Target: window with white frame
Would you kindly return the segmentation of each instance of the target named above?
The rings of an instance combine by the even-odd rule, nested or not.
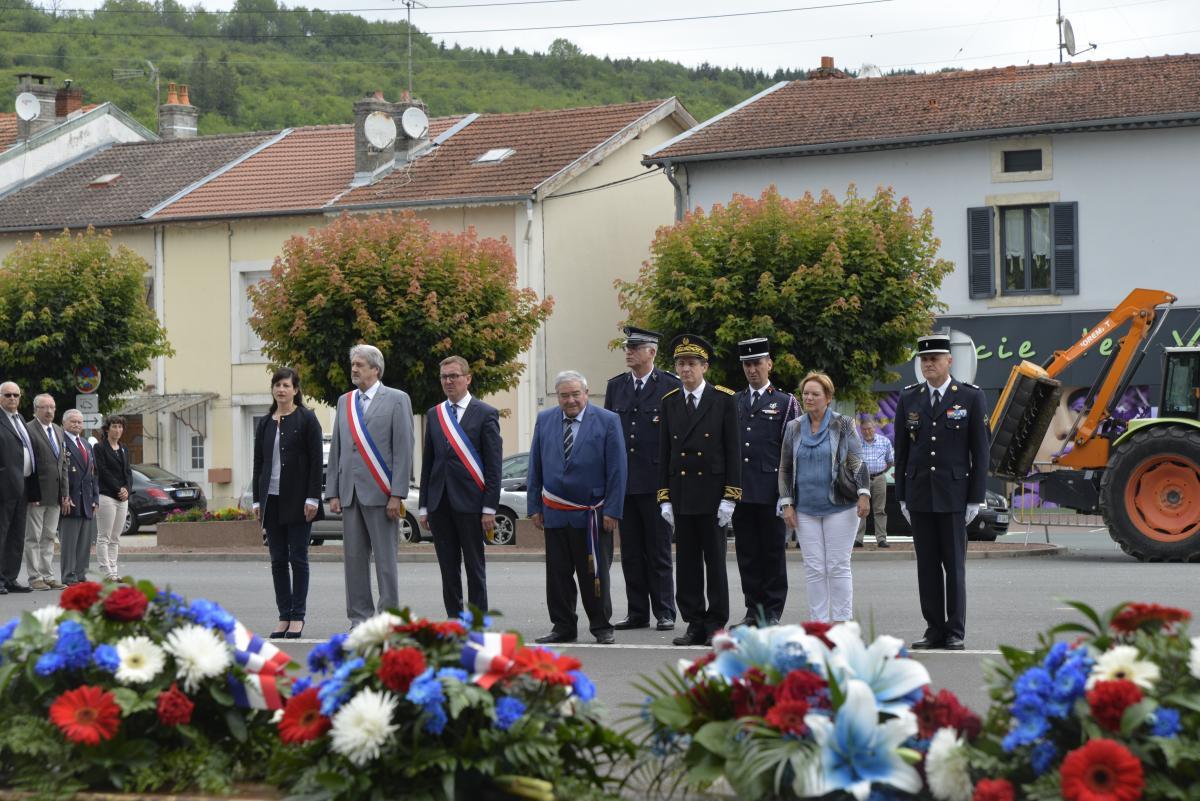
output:
[[[205,467],[205,437],[194,433],[190,438],[190,468],[193,470],[203,470]]]
[[[270,277],[270,261],[256,261],[254,262],[236,262],[232,265],[231,280],[232,295],[231,299],[233,352],[232,357],[234,363],[263,363],[267,361],[262,352],[262,340],[250,326],[250,318],[255,311],[247,293],[249,288]]]

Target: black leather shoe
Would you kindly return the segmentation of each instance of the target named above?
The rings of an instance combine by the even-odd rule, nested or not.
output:
[[[0,595],[7,595],[8,591],[6,587],[1,584],[0,585]]]
[[[619,630],[628,630],[649,628],[649,620],[638,621],[627,617],[613,624],[614,629]]]
[[[615,643],[615,637],[613,631],[609,631],[595,636],[597,644],[607,645]]]
[[[731,628],[744,626],[749,627],[757,627],[758,623],[757,619],[749,614],[747,614],[744,618],[732,625]]]
[[[941,647],[945,650],[952,650],[959,651],[964,650],[965,646],[964,642],[961,638],[953,637],[948,637],[942,645]]]
[[[856,541],[853,546],[856,549],[860,549],[864,547],[864,543]]]
[[[877,547],[882,549],[891,548],[890,544],[887,541],[877,542]]]
[[[910,644],[910,648],[916,650],[924,650],[939,649],[943,647],[943,640],[929,637],[925,637]]]
[[[8,592],[13,593],[29,593],[33,592],[32,588],[27,585],[23,585],[14,581],[12,582],[7,582],[5,586]]]
[[[705,645],[706,636],[702,634],[695,634],[690,632],[686,632],[681,636],[673,638],[672,644],[676,646],[686,646]]]
[[[535,643],[544,644],[567,643],[575,642],[577,638],[575,634],[568,635],[551,632],[551,633],[535,638]]]
[[[674,629],[675,625],[674,619],[668,618],[661,618],[657,620],[656,629],[659,631],[670,631]]]

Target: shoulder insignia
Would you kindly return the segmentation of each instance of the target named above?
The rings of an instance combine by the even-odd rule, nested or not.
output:
[[[665,488],[663,489],[659,489],[656,494],[656,499],[658,503],[666,503],[670,502],[670,490]]]
[[[964,381],[959,383],[960,385],[968,388],[975,389],[979,389],[981,388],[977,385]]]
[[[662,396],[664,399],[675,393],[680,391],[682,387],[675,387],[667,392]]]
[[[904,391],[912,390],[913,389],[922,386],[922,383],[918,382],[904,387]]]
[[[720,385],[713,385],[715,389],[724,393],[731,396],[736,394],[735,391],[727,387]]]

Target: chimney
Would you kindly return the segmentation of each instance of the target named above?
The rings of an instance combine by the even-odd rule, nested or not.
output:
[[[166,102],[158,108],[158,134],[164,140],[195,138],[198,134],[198,109],[190,103],[187,86],[169,82]]]
[[[57,122],[56,113],[56,90],[51,76],[29,73],[20,73],[18,77],[18,84],[15,95],[26,93],[34,95],[40,103],[39,113],[32,119],[26,121],[17,116],[17,141],[24,141],[42,131],[54,126]]]
[[[845,78],[850,78],[849,74],[835,67],[834,58],[829,56],[822,56],[820,68],[809,71],[806,76],[808,80],[840,79]]]
[[[391,166],[395,158],[395,137],[400,135],[398,121],[393,119],[392,111],[393,105],[385,100],[381,91],[377,91],[360,99],[354,103],[355,147],[355,179],[364,182],[368,180],[380,170]],[[377,113],[396,123],[395,135],[388,142],[390,129],[384,122],[382,134],[375,133],[378,117],[373,118],[368,128],[368,118]],[[370,141],[369,136],[374,136],[375,144]]]
[[[55,116],[60,123],[75,113],[81,111],[83,104],[83,94],[81,89],[72,89],[70,79],[64,81],[64,86],[57,90],[55,101]]]
[[[405,90],[400,101],[393,105],[392,113],[398,129],[395,150],[395,161],[398,167],[415,159],[429,144],[427,107],[421,100],[412,98]],[[405,112],[414,108],[422,113],[413,120],[413,129],[407,129],[403,122]]]

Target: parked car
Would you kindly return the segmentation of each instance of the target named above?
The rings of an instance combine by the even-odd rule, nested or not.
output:
[[[1010,520],[1009,506],[1005,497],[988,489],[985,494],[985,504],[978,515],[967,528],[968,541],[993,541],[998,537],[1007,533]],[[895,500],[893,470],[887,473],[887,495],[886,504],[888,536],[911,536],[911,526],[900,512],[899,503]],[[869,514],[866,538],[874,538],[874,517]]]
[[[501,465],[501,481],[500,504],[497,511],[495,536],[491,544],[498,545],[516,545],[516,520],[528,517],[527,502],[527,494],[528,452],[521,452],[504,458]]]
[[[198,483],[186,480],[155,465],[142,464],[131,466],[133,484],[122,534],[135,534],[141,526],[155,525],[176,509],[185,511],[192,508],[206,509],[207,502],[202,488]]]

